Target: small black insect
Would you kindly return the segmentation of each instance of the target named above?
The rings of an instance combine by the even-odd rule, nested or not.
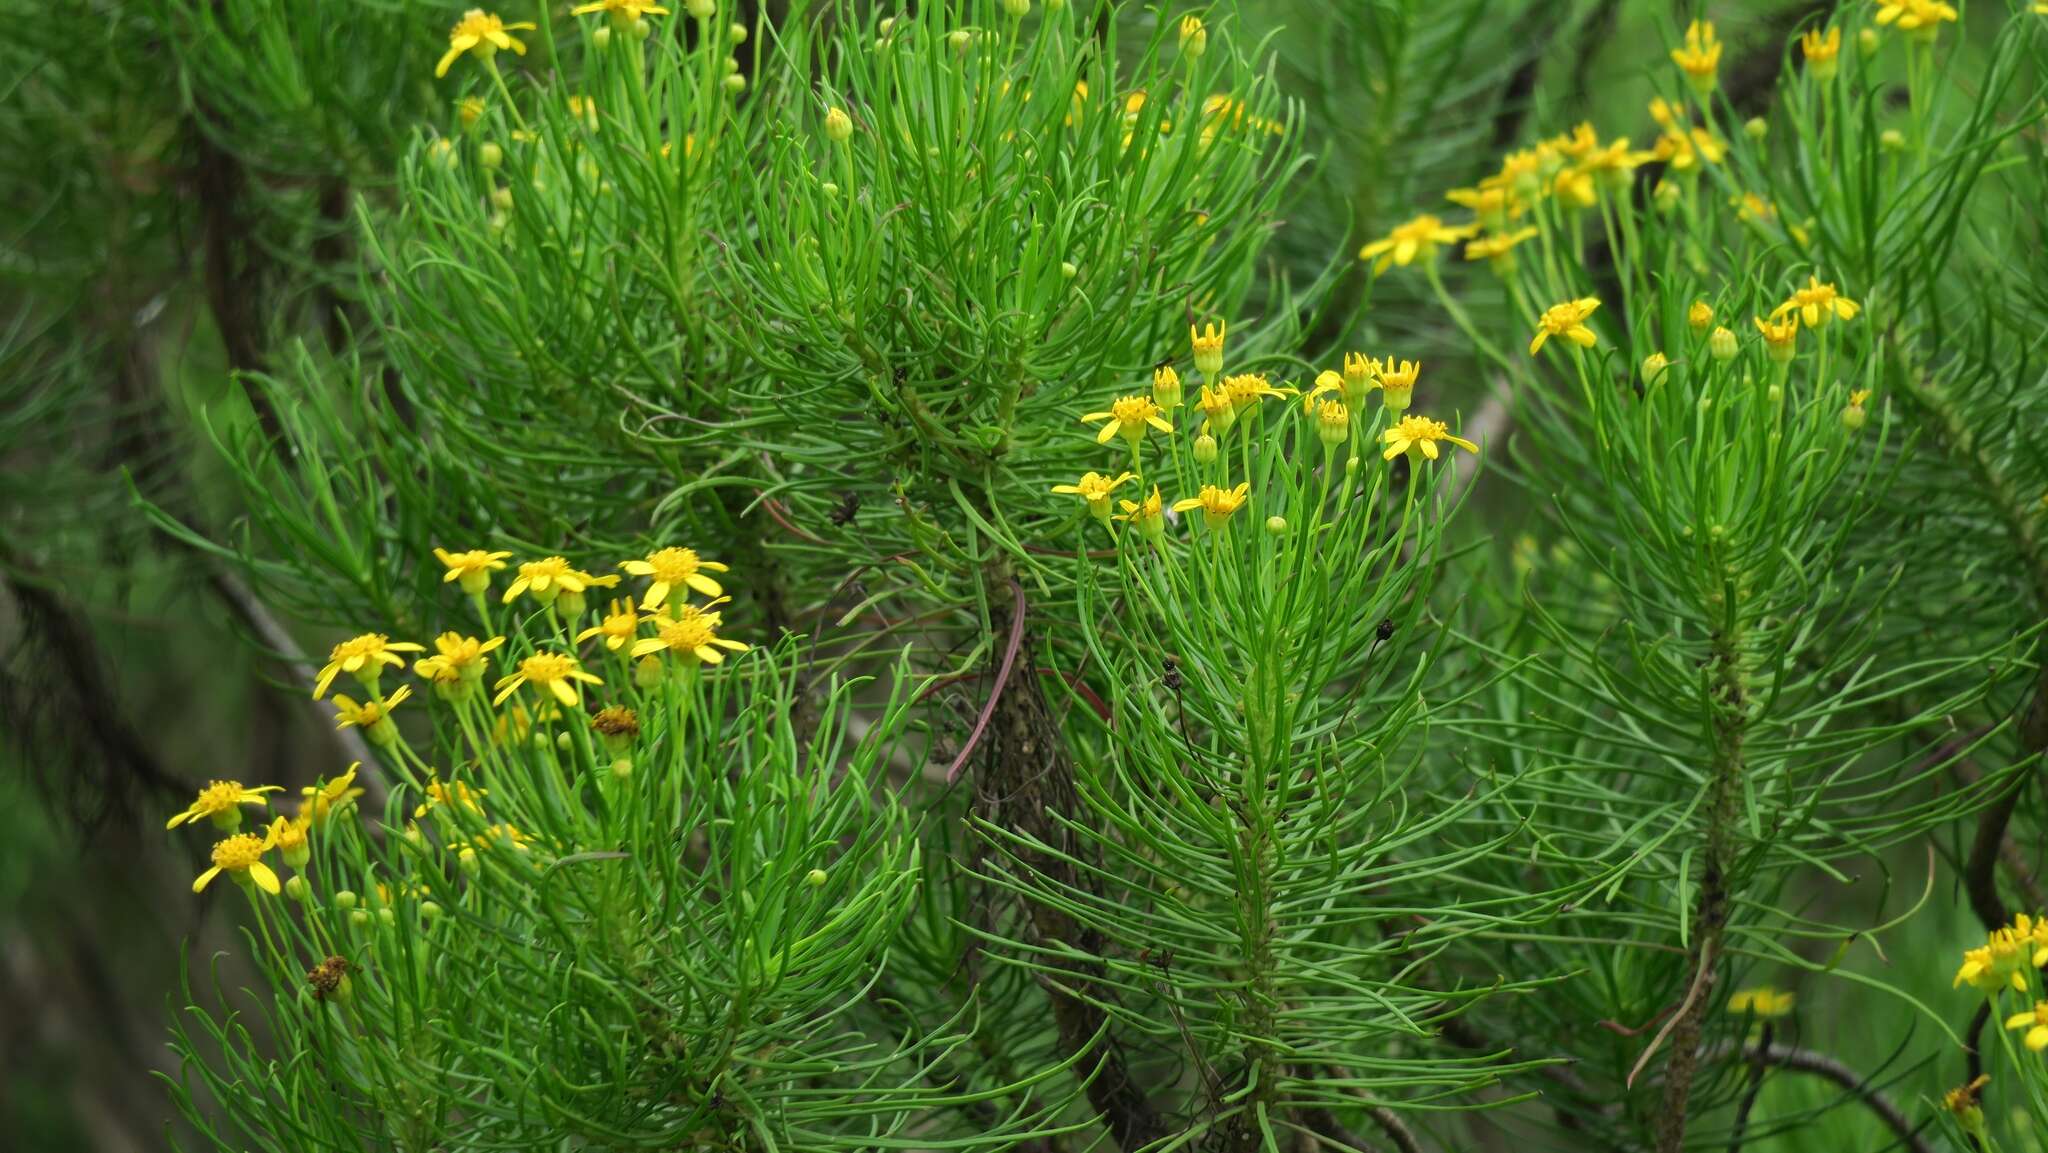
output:
[[[861,500],[857,493],[849,491],[843,495],[840,502],[830,515],[831,523],[837,527],[844,527],[854,520],[860,508]]]
[[[1169,691],[1178,692],[1182,686],[1182,677],[1176,661],[1171,657],[1166,657],[1162,663],[1162,683]]]
[[[1385,642],[1393,636],[1396,628],[1395,622],[1390,617],[1381,619],[1376,628],[1376,639],[1380,642]]]

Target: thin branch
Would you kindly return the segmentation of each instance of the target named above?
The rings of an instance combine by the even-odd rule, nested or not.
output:
[[[1779,1044],[1743,1044],[1725,1043],[1709,1054],[1711,1061],[1739,1057],[1764,1064],[1823,1077],[1846,1089],[1876,1115],[1911,1153],[1935,1153],[1906,1115],[1879,1091],[1869,1085],[1866,1078],[1839,1060],[1814,1050]]]

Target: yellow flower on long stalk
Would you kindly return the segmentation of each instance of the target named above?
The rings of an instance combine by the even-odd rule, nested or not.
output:
[[[449,36],[450,47],[437,64],[435,74],[437,78],[444,77],[456,59],[467,52],[488,63],[500,49],[508,49],[519,55],[526,54],[525,44],[507,34],[512,31],[534,30],[537,26],[530,22],[505,24],[498,15],[470,8],[451,29]]]
[[[1172,424],[1162,416],[1160,405],[1150,396],[1132,395],[1114,399],[1109,410],[1085,414],[1080,418],[1083,423],[1106,422],[1096,437],[1097,444],[1105,444],[1121,434],[1135,453],[1148,427],[1171,434]]]
[[[1405,411],[1412,402],[1413,390],[1422,367],[1419,362],[1399,360],[1391,356],[1377,363],[1376,381],[1382,392],[1383,403],[1390,413],[1399,414]]]
[[[2048,1048],[2048,1000],[2037,1000],[2031,1009],[2007,1017],[2004,1027],[2008,1030],[2026,1030],[2023,1042],[2030,1051],[2039,1052]]]
[[[1832,319],[1851,320],[1860,313],[1860,305],[1840,294],[1833,283],[1824,284],[1810,274],[1808,286],[1795,290],[1790,298],[1778,306],[1771,314],[1773,319],[1781,318],[1788,313],[1796,311],[1806,327],[1817,328],[1824,326]]]
[[[302,796],[296,815],[314,826],[320,824],[335,811],[345,807],[366,791],[354,785],[361,762],[352,763],[344,773],[330,781],[302,788]]]
[[[722,623],[722,614],[709,609],[722,601],[713,601],[702,609],[688,604],[680,605],[675,615],[656,618],[656,636],[636,641],[629,655],[637,658],[665,651],[687,664],[719,664],[725,659],[726,651],[742,652],[751,647],[743,642],[720,637],[716,633]]]
[[[651,611],[659,609],[675,586],[685,586],[709,598],[724,596],[722,585],[704,573],[709,572],[724,573],[730,571],[726,564],[701,559],[695,551],[686,548],[668,547],[651,552],[645,559],[622,562],[620,567],[632,575],[653,577],[642,600],[642,610]]]
[[[1227,331],[1227,322],[1205,325],[1199,332],[1191,323],[1190,328],[1190,339],[1195,366],[1207,382],[1213,382],[1222,369]]]
[[[247,833],[237,834],[217,842],[211,852],[211,867],[199,875],[191,887],[194,894],[203,891],[211,881],[224,872],[237,883],[246,886],[252,884],[266,892],[275,895],[281,891],[279,879],[261,858],[275,846],[275,828],[262,837]]]
[[[615,23],[624,26],[636,25],[644,15],[669,15],[669,10],[643,0],[599,0],[593,3],[586,3],[571,9],[572,16],[603,12]]]
[[[1595,347],[1598,337],[1585,323],[1600,306],[1600,301],[1592,296],[1558,304],[1546,309],[1538,321],[1538,329],[1529,346],[1529,354],[1535,355],[1551,337],[1555,336],[1585,348]]]
[[[1084,500],[1090,513],[1106,524],[1111,520],[1111,498],[1116,488],[1128,481],[1135,479],[1135,473],[1125,472],[1113,478],[1090,470],[1076,484],[1064,484],[1053,486],[1051,490],[1054,494],[1079,496]]]
[[[1228,397],[1234,409],[1240,412],[1253,406],[1264,397],[1285,397],[1289,391],[1273,387],[1263,374],[1247,373],[1226,377],[1222,383],[1222,390]]]
[[[367,688],[373,692],[384,665],[403,670],[405,661],[397,653],[424,651],[422,646],[408,642],[391,642],[385,634],[369,633],[357,636],[333,646],[328,663],[319,671],[312,695],[315,700],[323,697],[337,675],[345,671],[355,676]]]
[[[1478,231],[1478,223],[1450,227],[1434,214],[1423,214],[1394,227],[1386,236],[1366,244],[1360,251],[1359,259],[1374,261],[1375,274],[1382,274],[1391,266],[1407,266],[1419,259],[1426,261],[1434,259],[1438,246],[1467,239]]]
[[[1362,407],[1369,391],[1375,384],[1382,366],[1378,361],[1355,351],[1347,351],[1344,357],[1342,375],[1344,400],[1347,406],[1355,410]]]
[[[524,658],[517,667],[517,671],[496,683],[497,693],[492,703],[498,705],[524,684],[549,693],[564,706],[575,707],[581,703],[577,683],[602,684],[601,678],[580,669],[577,659],[569,655],[543,651]]]
[[[1204,435],[1213,434],[1219,436],[1230,428],[1236,417],[1236,407],[1228,390],[1220,385],[1215,387],[1205,384],[1199,390],[1196,407],[1204,416],[1202,431]]]
[[[565,591],[581,593],[589,587],[585,575],[574,569],[564,557],[554,556],[535,561],[520,563],[514,580],[503,595],[502,602],[509,604],[522,595],[531,592],[535,599],[544,605],[552,604],[558,594]]]
[[[264,786],[252,789],[244,787],[240,782],[229,780],[213,780],[200,790],[194,801],[186,810],[173,816],[165,825],[168,830],[202,817],[210,819],[217,827],[231,831],[240,827],[242,820],[240,806],[247,805],[267,806],[268,801],[264,794],[281,791],[281,786]]]
[[[1204,485],[1197,496],[1179,500],[1171,507],[1178,513],[1201,509],[1207,527],[1212,530],[1220,530],[1227,527],[1233,515],[1245,505],[1248,499],[1249,483],[1241,483],[1232,490],[1213,485]]]
[[[1801,319],[1797,314],[1778,320],[1768,321],[1760,317],[1754,318],[1754,322],[1765,342],[1768,355],[1776,363],[1785,363],[1791,360],[1796,353],[1796,341]]]
[[[431,810],[444,806],[460,807],[479,814],[483,811],[481,798],[489,794],[487,789],[473,788],[460,780],[452,780],[445,783],[437,779],[432,779],[425,788],[425,800],[415,808],[414,815],[415,819],[423,817]]]
[[[1652,99],[1649,107],[1652,118],[1664,129],[1651,154],[1654,158],[1665,162],[1676,171],[1685,172],[1705,164],[1716,165],[1726,158],[1727,145],[1706,128],[1691,126],[1689,112],[1660,98]]]
[[[1747,1013],[1761,1019],[1778,1019],[1790,1014],[1795,1001],[1795,995],[1788,991],[1781,991],[1769,986],[1761,986],[1755,988],[1739,990],[1731,995],[1728,1002],[1728,1008],[1731,1013]]]
[[[1522,215],[1524,208],[1515,190],[1511,186],[1495,184],[1490,186],[1453,189],[1446,193],[1446,199],[1472,211],[1481,227],[1498,230],[1505,227],[1508,222]]]
[[[1339,399],[1324,399],[1317,402],[1314,413],[1318,438],[1326,449],[1334,451],[1337,446],[1348,442],[1350,436],[1349,427],[1350,416],[1348,407]]]
[[[594,637],[602,637],[607,650],[616,652],[636,639],[640,618],[631,600],[613,600],[610,605],[609,610],[599,624],[583,630],[574,639],[579,644]]]
[[[1841,44],[1841,28],[1829,27],[1824,34],[1817,28],[1810,28],[1801,35],[1799,42],[1808,71],[1817,81],[1824,82],[1831,81],[1838,73],[1838,57]]]
[[[1960,13],[1953,5],[1939,0],[1882,0],[1875,22],[1882,26],[1896,26],[1899,30],[1915,34],[1923,40],[1931,41],[1938,35],[1940,23],[1957,22]]]
[[[465,593],[473,596],[482,593],[488,585],[491,573],[506,568],[505,560],[513,554],[506,551],[490,551],[475,549],[455,553],[436,547],[433,552],[447,570],[444,576],[444,583],[458,583]]]
[[[415,661],[414,673],[437,684],[451,684],[462,680],[477,681],[483,677],[489,662],[488,654],[504,644],[506,638],[499,636],[484,640],[448,630],[434,639],[436,654]]]
[[[1159,488],[1155,485],[1142,503],[1125,500],[1119,502],[1123,512],[1114,518],[1125,523],[1147,539],[1155,541],[1162,537],[1165,529],[1163,500]]]
[[[1514,266],[1514,249],[1524,242],[1537,236],[1539,230],[1529,226],[1511,232],[1491,233],[1468,241],[1463,254],[1467,261],[1490,260],[1496,271],[1504,273],[1511,272]]]
[[[1447,443],[1477,453],[1479,447],[1474,443],[1449,433],[1448,424],[1418,415],[1409,415],[1402,418],[1397,424],[1383,432],[1382,439],[1387,446],[1383,452],[1383,459],[1390,460],[1405,453],[1410,455],[1412,461],[1417,453],[1430,460],[1438,459],[1441,452],[1438,443]]]
[[[1629,137],[1619,137],[1590,151],[1579,161],[1579,168],[1592,175],[1610,189],[1624,189],[1631,180],[1636,169],[1656,158],[1654,152],[1632,149]]]
[[[1717,82],[1717,73],[1722,47],[1715,37],[1714,27],[1711,22],[1693,20],[1687,29],[1684,46],[1670,51],[1671,58],[1685,72],[1688,82],[1699,94],[1704,95],[1713,91]]]
[[[337,710],[337,728],[360,727],[368,740],[387,747],[397,741],[399,734],[390,716],[396,707],[411,696],[411,686],[402,686],[382,700],[370,699],[359,703],[347,696],[337,693],[333,702]]]
[[[287,818],[281,816],[274,819],[268,828],[267,837],[279,851],[285,863],[295,869],[303,868],[310,857],[309,829],[311,821],[302,817]]]

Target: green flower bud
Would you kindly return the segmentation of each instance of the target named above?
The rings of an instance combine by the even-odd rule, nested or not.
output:
[[[334,903],[337,908],[344,910],[354,909],[358,901],[358,896],[354,891],[345,889],[337,892],[334,897]]]
[[[1284,535],[1288,528],[1288,524],[1284,517],[1277,515],[1269,517],[1265,522],[1265,527],[1268,534],[1277,537]]]
[[[828,880],[828,876],[825,870],[818,868],[813,868],[807,874],[805,880],[807,885],[812,888],[822,887]]]

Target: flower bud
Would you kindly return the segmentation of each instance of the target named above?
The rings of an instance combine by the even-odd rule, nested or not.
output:
[[[729,42],[736,45],[745,43],[749,35],[749,31],[746,25],[738,22],[733,22],[728,29]]]
[[[430,923],[438,919],[444,911],[438,903],[428,900],[421,903],[419,911],[423,919]]]
[[[1902,132],[1897,129],[1885,129],[1880,136],[1880,148],[1887,152],[1897,153],[1905,151],[1906,141]]]
[[[503,151],[500,145],[493,142],[486,142],[479,146],[478,156],[480,165],[487,170],[495,170],[501,166],[503,159]],[[464,572],[465,579],[472,575],[483,577],[487,582],[489,574],[479,571],[473,574]]]
[[[745,75],[734,73],[725,76],[722,82],[724,88],[729,92],[737,94],[745,90],[747,83]]]
[[[1030,7],[1030,0],[1001,0],[1002,9],[1011,19],[1020,19],[1029,13]]]
[[[625,781],[631,777],[634,766],[630,757],[621,756],[613,761],[610,766],[610,772],[615,779]]]
[[[947,43],[956,53],[964,55],[972,45],[972,35],[967,29],[956,29],[947,35]]]
[[[1182,18],[1179,27],[1179,45],[1181,53],[1192,61],[1198,59],[1206,52],[1207,36],[1206,28],[1198,16],[1189,15]]]
[[[1661,351],[1654,351],[1643,359],[1640,367],[1644,383],[1653,386],[1668,369],[1669,360]]]
[[[1288,528],[1288,524],[1284,517],[1277,515],[1269,517],[1265,523],[1265,528],[1268,534],[1275,537],[1284,536]]]
[[[843,143],[852,137],[854,127],[849,115],[842,109],[835,106],[828,109],[824,122],[824,131],[829,140],[835,143]]]
[[[1767,137],[1769,128],[1767,121],[1761,117],[1752,117],[1744,123],[1743,129],[1746,136],[1753,141],[1762,141]]]
[[[714,0],[686,0],[684,7],[687,12],[692,18],[702,21],[710,19],[715,13],[716,9]]]
[[[465,874],[473,877],[477,875],[480,870],[480,862],[474,848],[466,846],[459,851],[458,858],[458,865]]]
[[[1204,465],[1213,464],[1218,456],[1218,445],[1214,437],[1207,433],[1203,433],[1197,437],[1194,443],[1193,454],[1197,462]]]
[[[607,49],[612,37],[612,28],[608,25],[601,25],[591,33],[592,44],[597,50],[602,51]]]
[[[1839,418],[1842,425],[1846,430],[1852,433],[1860,431],[1867,423],[1867,413],[1863,405],[1869,394],[1867,390],[1858,390],[1851,393],[1848,403],[1841,412]]]
[[[1679,204],[1681,193],[1677,186],[1668,180],[1660,179],[1653,191],[1653,201],[1658,211],[1665,214],[1675,211]]]
[[[337,892],[334,897],[334,903],[336,907],[345,910],[353,909],[358,901],[358,896],[354,891],[345,889]]]
[[[820,189],[828,199],[835,199],[838,197],[840,190],[836,182],[827,181],[820,184]]]
[[[641,658],[634,666],[633,679],[636,687],[644,691],[650,691],[659,685],[662,679],[663,667],[655,656],[649,655]]]
[[[1716,360],[1724,363],[1731,360],[1737,355],[1738,349],[1737,339],[1734,333],[1723,325],[1715,328],[1709,338],[1708,347],[1710,355]]]
[[[1705,300],[1696,300],[1689,308],[1687,316],[1689,326],[1695,331],[1705,331],[1713,322],[1715,317],[1714,310]]]
[[[302,903],[308,898],[308,884],[302,876],[294,875],[286,880],[283,885],[284,894],[294,901]]]
[[[389,928],[395,925],[395,911],[387,905],[376,909],[376,917],[381,927]]]
[[[1860,53],[1867,58],[1875,55],[1880,49],[1882,45],[1880,36],[1873,28],[1866,26],[1859,31],[1857,40]]]
[[[366,909],[354,909],[349,914],[349,921],[352,927],[360,929],[368,926],[372,920],[372,914]]]
[[[1169,412],[1178,408],[1183,402],[1183,386],[1176,370],[1170,365],[1163,365],[1154,370],[1152,389],[1153,399],[1160,408]]]
[[[814,889],[822,886],[828,881],[828,875],[825,870],[818,868],[812,868],[806,875],[806,884]]]
[[[644,19],[635,19],[627,26],[629,33],[636,42],[643,42],[649,39],[652,33],[652,25]]]

